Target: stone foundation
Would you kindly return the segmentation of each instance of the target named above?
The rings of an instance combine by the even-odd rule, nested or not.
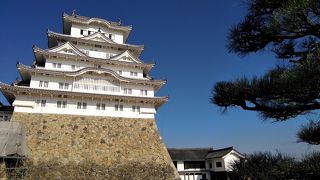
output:
[[[32,179],[177,179],[178,174],[162,141],[156,126],[155,119],[136,119],[103,117],[81,116],[46,114],[38,114],[18,113],[14,112],[11,121],[21,122],[25,127],[27,134],[26,141],[29,149],[27,178]]]

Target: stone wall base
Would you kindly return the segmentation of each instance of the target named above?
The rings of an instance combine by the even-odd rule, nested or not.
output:
[[[26,138],[28,149],[28,169],[27,178],[32,179],[73,179],[173,179],[178,179],[178,174],[172,163],[170,157],[164,144],[161,139],[154,119],[138,119],[84,116],[61,115],[51,114],[38,114],[20,113],[14,112],[11,121],[21,122],[24,126],[27,134]]]

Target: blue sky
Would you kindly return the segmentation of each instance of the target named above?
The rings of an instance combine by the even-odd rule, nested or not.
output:
[[[209,103],[211,89],[215,82],[234,79],[241,76],[262,75],[266,71],[274,67],[277,62],[272,54],[267,51],[243,57],[228,53],[226,46],[228,31],[231,27],[241,20],[247,10],[244,1],[226,0],[222,1],[214,0],[192,0],[184,1],[172,0],[150,1],[111,1],[91,1],[14,1],[0,1],[0,15],[2,22],[0,30],[0,46],[1,52],[0,63],[0,82],[12,83],[19,75],[15,66],[16,61],[31,65],[33,61],[32,45],[36,45],[41,48],[47,48],[46,28],[62,33],[62,12],[71,13],[75,8],[78,14],[91,17],[97,17],[117,21],[117,18],[121,18],[124,25],[133,25],[133,30],[127,43],[145,45],[145,50],[141,56],[144,61],[155,61],[156,65],[151,74],[155,79],[166,78],[169,82],[159,91],[158,96],[169,95],[170,101],[160,108],[157,115],[157,124],[165,144],[169,147],[206,147],[221,148],[229,146],[233,146],[243,153],[249,153],[257,151],[273,151],[277,150],[297,156],[320,148],[296,142],[296,133],[300,126],[309,118],[313,118],[319,115],[314,114],[279,123],[261,120],[256,112],[249,112],[236,108],[222,114],[219,108]],[[0,100],[5,101],[1,95]]]

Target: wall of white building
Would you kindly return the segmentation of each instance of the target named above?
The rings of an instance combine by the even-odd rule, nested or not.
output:
[[[87,34],[81,35],[81,30],[83,30],[86,32],[90,31],[92,32],[91,34],[98,31],[100,27],[100,29],[101,33],[105,33],[106,36],[109,37],[109,34],[112,34],[113,36],[112,40],[116,42],[116,43],[123,44],[124,42],[123,33],[120,31],[110,30],[112,29],[107,28],[104,26],[100,26],[92,24],[89,26],[85,26],[76,24],[72,24],[71,29],[71,36],[76,37],[83,37],[84,35],[86,36]]]
[[[113,101],[108,100],[104,99],[80,98],[76,98],[68,97],[65,98],[56,96],[44,96],[39,95],[35,96],[31,95],[18,95],[15,100],[13,104],[15,108],[15,112],[36,113],[61,114],[78,115],[101,116],[117,117],[134,118],[154,118],[156,112],[153,104],[132,103]],[[57,101],[67,101],[65,108],[59,108],[57,105]],[[79,102],[87,104],[85,109],[78,109],[78,104]],[[46,102],[44,107],[41,106],[41,100],[45,100]],[[96,108],[98,103],[100,104],[100,110]],[[105,108],[106,109],[102,110],[102,104],[105,104]],[[116,111],[115,105],[118,105],[118,110]],[[132,105],[135,106],[135,110],[133,111]],[[138,105],[140,108],[140,112],[138,112]],[[123,106],[123,110],[119,107],[122,105]]]
[[[118,95],[133,96],[150,97],[154,97],[154,89],[152,86],[144,85],[139,85],[122,82],[120,82],[116,79],[110,76],[91,76],[87,74],[82,75],[77,77],[85,77],[99,79],[108,79],[108,80],[112,79],[117,82],[119,83],[119,91],[106,91],[89,89],[85,89],[75,88],[74,83],[77,78],[75,77],[66,77],[50,75],[35,74],[31,77],[30,86],[32,88],[49,89],[54,90],[78,92],[92,93],[101,94],[107,94]],[[63,89],[60,89],[59,84],[59,83],[66,83],[68,84],[68,88],[67,89],[64,85]],[[48,82],[48,87],[44,87],[44,81]],[[43,82],[42,87],[39,87],[40,81],[42,81]],[[132,94],[129,94],[129,89],[131,89]],[[125,93],[125,88],[127,89],[127,93]]]
[[[115,65],[109,65],[104,62],[98,63],[90,62],[78,61],[69,59],[69,60],[49,59],[49,57],[46,61],[45,65],[45,69],[63,71],[76,71],[82,69],[86,67],[99,67],[112,70],[116,72],[120,75],[124,77],[142,79],[144,79],[143,74],[143,70],[139,68],[123,67]],[[61,64],[61,68],[58,68],[57,64]],[[56,65],[56,67],[54,67],[54,62]],[[137,76],[135,76],[135,71],[136,73]],[[72,66],[74,66],[74,70],[73,68]]]

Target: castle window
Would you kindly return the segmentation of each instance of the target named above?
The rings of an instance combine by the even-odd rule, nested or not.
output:
[[[48,81],[44,81],[44,87],[47,88],[48,88],[48,84],[49,82]]]
[[[61,63],[57,63],[57,68],[61,68]]]
[[[88,31],[88,35],[92,34],[91,33],[91,31]]]
[[[95,45],[95,47],[99,48],[103,48],[102,47],[101,45]]]
[[[124,94],[127,94],[128,93],[128,89],[126,88],[124,88]]]
[[[46,100],[41,100],[41,107],[46,107]]]
[[[115,107],[115,111],[118,111],[119,107],[116,103]]]
[[[62,103],[60,102],[62,101],[57,101],[57,108],[61,108]]]
[[[65,84],[60,82],[59,85],[59,89],[63,89],[64,85]]]
[[[64,89],[69,89],[69,83],[65,83],[64,85]]]
[[[66,108],[67,104],[67,101],[63,101],[62,104],[62,108]]]
[[[117,72],[121,75],[122,75],[122,71],[120,70]]]
[[[80,103],[79,101],[77,104],[77,109],[81,109],[82,105],[81,101]]]
[[[136,110],[136,106],[132,106],[132,112],[135,112]]]
[[[130,72],[130,76],[133,76],[134,73],[132,72]]]
[[[140,106],[137,106],[137,112],[141,113],[140,112]]]
[[[222,162],[218,161],[220,162],[216,162],[216,167],[222,167]]]
[[[132,89],[128,89],[128,94],[132,94]]]
[[[72,65],[71,68],[73,70],[75,70],[75,65]]]
[[[106,106],[105,104],[101,104],[101,110],[105,110]]]
[[[98,103],[96,105],[96,110],[100,110],[101,105],[102,104]]]
[[[87,104],[88,103],[84,102],[82,104],[82,109],[87,109]]]
[[[80,31],[81,36],[82,35],[84,34],[84,30],[82,28]]]
[[[43,81],[39,81],[39,87],[43,87]]]
[[[137,76],[137,72],[134,72],[134,76]]]
[[[120,111],[123,111],[123,105],[120,105],[119,107]]]

